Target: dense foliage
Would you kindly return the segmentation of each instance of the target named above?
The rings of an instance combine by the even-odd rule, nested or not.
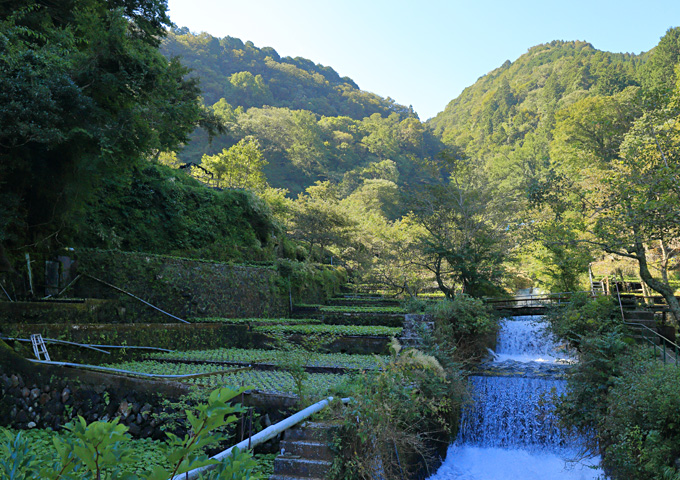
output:
[[[409,115],[409,108],[396,104],[393,100],[360,90],[356,83],[347,77],[341,77],[331,68],[300,57],[282,57],[271,47],[258,48],[251,41],[245,42],[233,37],[216,38],[206,33],[194,34],[184,28],[170,30],[160,49],[168,57],[181,57],[182,62],[194,70],[194,75],[200,78],[203,95],[208,104],[212,104],[224,97],[228,103],[246,108],[269,106],[288,108],[292,110],[307,110],[323,116],[344,116],[359,119],[378,113],[384,116],[394,113]]]
[[[338,409],[337,414],[342,422],[341,429],[336,441],[337,454],[331,472],[331,479],[370,479],[379,474],[389,478],[410,478],[417,470],[428,471],[428,466],[436,462],[436,447],[447,443],[456,432],[460,407],[466,395],[462,377],[457,369],[444,370],[434,357],[413,349],[402,351],[396,344],[395,357],[381,372],[366,372],[339,388],[341,396],[351,396],[353,402]]]
[[[481,300],[464,294],[460,294],[451,299],[432,302],[414,301],[410,302],[410,309],[432,315],[435,321],[434,330],[421,332],[425,340],[429,352],[437,358],[445,367],[450,368],[450,359],[454,358],[460,361],[473,360],[486,354],[486,348],[494,345],[495,335],[499,327],[497,316],[490,307]]]
[[[42,2],[31,0],[3,2],[0,8],[0,104],[0,157],[3,167],[0,172],[0,240],[14,247],[41,241],[47,237],[57,242],[62,229],[101,177],[124,169],[130,162],[158,151],[174,149],[184,141],[197,124],[208,126],[212,117],[196,99],[199,92],[196,80],[183,78],[188,71],[176,61],[167,61],[157,49],[169,23],[165,1],[146,0]]]
[[[584,296],[576,298],[560,311],[554,311],[548,316],[552,331],[561,339],[567,341],[578,348],[579,360],[572,368],[573,372],[568,378],[567,393],[562,397],[557,409],[563,425],[583,435],[592,451],[600,451],[605,472],[614,479],[680,479],[677,469],[677,460],[680,456],[680,432],[677,427],[677,413],[680,406],[680,395],[677,388],[680,370],[677,365],[665,364],[658,358],[656,349],[635,346],[630,334],[612,313],[611,300],[604,298],[589,299]]]
[[[573,348],[580,350],[581,341],[584,337],[606,335],[620,330],[623,326],[623,321],[620,310],[616,307],[611,297],[603,296],[594,297],[584,292],[571,295],[569,304],[553,306],[547,313],[545,317],[550,332],[561,341],[566,342]]]
[[[182,173],[163,166],[144,162],[133,165],[127,173],[105,177],[78,224],[78,243],[89,247],[174,255],[223,261],[232,260],[273,260],[276,256],[276,242],[274,238],[281,231],[272,216],[268,205],[251,192],[242,189],[222,190],[209,189]]]

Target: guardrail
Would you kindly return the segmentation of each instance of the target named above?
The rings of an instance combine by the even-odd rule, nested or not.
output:
[[[646,344],[648,344],[653,350],[652,359],[656,356],[658,348],[661,350],[660,354],[665,365],[667,362],[667,346],[670,346],[673,352],[674,362],[676,366],[680,366],[680,346],[666,337],[645,325],[641,323],[633,322],[628,322],[624,320],[624,324],[640,330],[645,333],[642,337]],[[659,344],[655,341],[658,340]]]
[[[646,343],[652,347],[653,352],[653,356],[655,356],[658,348],[662,349],[661,353],[664,364],[666,364],[667,354],[667,345],[671,345],[674,351],[675,363],[677,367],[680,363],[679,355],[680,353],[680,346],[666,337],[657,332],[646,325],[636,322],[630,322],[626,321],[623,305],[621,299],[621,295],[617,284],[616,286],[617,296],[622,317],[623,323],[633,328],[637,328],[646,333],[642,337]],[[657,345],[656,340],[658,340],[661,346]],[[651,332],[652,336],[648,336],[648,332]]]
[[[485,299],[485,302],[494,306],[495,307],[544,307],[548,305],[556,305],[568,303],[574,293],[582,293],[580,292],[561,292],[550,294],[524,295],[512,298],[493,298]],[[590,292],[581,292],[583,293],[590,294]]]
[[[212,460],[220,461],[230,456],[234,449],[242,450],[246,449],[250,449],[272,438],[286,430],[296,425],[326,407],[333,399],[333,397],[328,397],[277,423],[268,427],[255,435],[211,457]],[[193,480],[198,478],[204,473],[217,467],[217,463],[197,468],[185,473],[177,475],[169,480]],[[345,404],[350,403],[350,398],[344,398],[340,400]]]

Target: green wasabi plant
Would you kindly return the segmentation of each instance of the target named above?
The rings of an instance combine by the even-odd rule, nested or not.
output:
[[[235,449],[230,457],[221,462],[208,458],[204,451],[206,447],[227,439],[217,430],[238,420],[237,414],[245,412],[245,408],[238,404],[232,405],[228,402],[251,387],[244,387],[238,390],[223,388],[212,391],[207,403],[196,407],[197,412],[185,411],[192,430],[183,438],[170,434],[165,456],[169,466],[156,466],[149,472],[142,474],[135,473],[141,460],[132,451],[127,427],[118,423],[118,419],[109,422],[97,421],[89,424],[81,417],[68,424],[66,428],[70,434],[63,437],[55,436],[53,440],[54,451],[40,452],[39,456],[32,452],[28,440],[20,433],[15,435],[3,430],[3,439],[0,443],[0,478],[8,480],[20,480],[38,478],[50,480],[166,480],[199,467],[217,465],[214,469],[200,477],[206,480],[254,480],[260,478],[253,473],[256,465],[250,453]]]

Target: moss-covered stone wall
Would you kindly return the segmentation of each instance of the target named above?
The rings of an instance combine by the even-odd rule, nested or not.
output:
[[[251,348],[258,345],[253,343],[253,336],[247,325],[203,324],[184,325],[186,324],[128,324],[124,325],[106,324],[83,325],[31,324],[4,325],[3,333],[8,337],[29,338],[30,334],[39,333],[45,338],[52,338],[81,344],[149,346],[181,351],[203,349],[226,348]],[[135,353],[148,353],[147,350],[131,351],[111,350],[111,356],[96,351],[73,346],[50,343],[47,348],[53,360],[87,363],[114,362],[124,353],[125,358],[136,357]],[[32,356],[30,344],[24,344],[27,350],[27,356]]]
[[[214,316],[233,318],[240,317],[279,317],[288,315],[288,299],[278,286],[278,273],[274,267],[237,265],[146,254],[111,251],[80,251],[77,255],[77,272],[90,275],[123,289],[180,318]],[[87,277],[81,277],[73,292],[77,297],[114,299],[120,302],[114,313],[124,322],[167,320],[167,316],[116,290]]]
[[[37,302],[0,302],[0,329],[3,325],[20,323],[25,324],[37,324],[49,322],[53,323],[66,324],[107,323],[117,321],[117,302],[108,300],[90,299],[83,299],[78,301],[64,302],[51,301]]]

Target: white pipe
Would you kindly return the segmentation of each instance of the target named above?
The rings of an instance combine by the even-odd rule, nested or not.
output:
[[[107,354],[111,353],[97,348],[97,347],[106,348],[133,349],[153,350],[170,353],[175,351],[158,347],[140,346],[112,345],[90,344],[84,344],[49,338],[42,338],[47,343],[59,343],[93,349]],[[0,336],[0,339],[4,340],[15,341],[31,342],[30,339]]]
[[[110,352],[103,350],[92,345],[82,344],[61,340],[46,338],[42,339],[47,343],[57,343],[77,346],[94,350],[101,352],[101,353],[110,354]],[[0,339],[5,340],[11,341],[28,342],[32,341],[29,339],[18,338],[12,337],[8,337],[0,336]]]
[[[154,374],[138,372],[114,368],[91,365],[66,362],[51,361],[28,359],[30,362],[67,367],[73,367],[94,370],[108,371],[116,373],[121,373],[144,377],[153,378],[181,379],[198,378],[205,376],[230,373],[241,369],[223,370],[212,372],[193,374],[171,375]]]
[[[214,460],[220,461],[231,455],[232,451],[236,448],[243,450],[254,447],[259,444],[263,443],[297,424],[326,407],[334,397],[328,397],[277,423],[268,427],[255,435],[211,457]],[[209,470],[216,468],[219,464],[214,464],[194,469],[187,472],[176,475],[169,480],[193,480],[198,478],[200,474]],[[344,398],[340,400],[345,404],[350,402],[350,398]]]

